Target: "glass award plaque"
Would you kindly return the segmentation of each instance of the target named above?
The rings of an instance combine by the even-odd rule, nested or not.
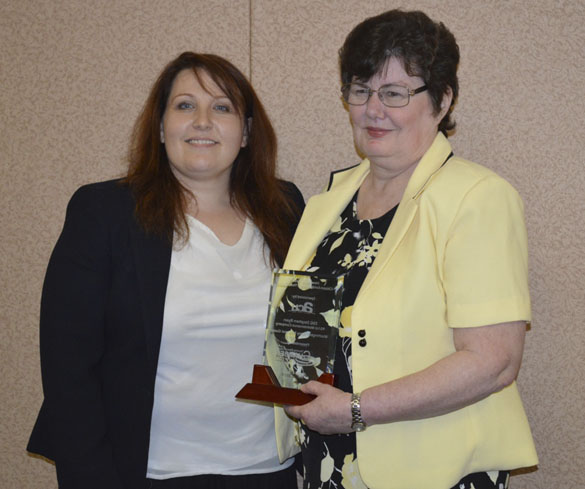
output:
[[[333,368],[340,316],[344,276],[328,276],[299,271],[285,270],[274,270],[267,317],[263,365],[255,365],[252,382],[248,384],[237,394],[236,398],[271,402],[281,404],[301,405],[308,402],[315,397],[299,391],[301,385],[311,380],[316,380],[333,385]]]

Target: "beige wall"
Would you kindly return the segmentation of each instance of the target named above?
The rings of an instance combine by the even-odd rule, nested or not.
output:
[[[56,488],[52,466],[26,455],[24,448],[41,399],[38,347],[38,308],[41,285],[48,257],[60,230],[68,197],[80,184],[121,175],[128,132],[161,65],[183,50],[211,51],[226,56],[251,77],[274,122],[280,141],[279,166],[281,175],[297,182],[307,198],[323,186],[330,170],[357,163],[346,113],[339,100],[336,53],[345,35],[358,20],[401,3],[384,1],[197,0],[164,2],[129,0],[3,0],[0,6],[0,224],[0,324],[3,337],[0,346],[0,488]],[[452,141],[457,153],[493,168],[517,186],[525,201],[530,244],[531,278],[534,318],[527,342],[520,384],[541,460],[539,470],[513,478],[515,489],[585,488],[585,329],[581,325],[585,316],[585,187],[583,114],[585,109],[585,6],[582,0],[412,0],[403,6],[423,9],[432,17],[444,21],[456,35],[462,51],[460,100],[455,112],[459,127]]]

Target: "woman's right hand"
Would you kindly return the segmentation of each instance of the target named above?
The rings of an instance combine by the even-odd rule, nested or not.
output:
[[[316,381],[311,381],[301,387],[302,392],[317,396],[314,400],[304,405],[298,406],[285,406],[285,411],[291,416],[298,419],[310,429],[325,435],[331,434],[348,433],[353,431],[351,428],[352,421],[351,412],[351,394],[329,385]]]

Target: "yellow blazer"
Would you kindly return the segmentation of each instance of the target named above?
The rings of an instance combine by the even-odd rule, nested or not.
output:
[[[351,315],[353,385],[356,392],[417,372],[455,351],[451,328],[479,326],[517,320],[530,321],[530,302],[527,281],[527,248],[522,201],[512,186],[487,168],[451,155],[451,145],[440,132],[415,170],[376,258],[356,298]],[[362,479],[370,489],[448,489],[467,474],[481,471],[502,470],[534,465],[538,462],[530,430],[517,388],[514,384],[466,408],[433,418],[376,425],[357,435],[357,458]],[[283,267],[300,270],[307,265],[318,246],[369,172],[369,160],[364,160],[360,165],[333,174],[327,191],[309,199]],[[294,425],[278,408],[276,414],[278,448],[282,459],[298,451]],[[366,330],[366,346],[359,346],[358,330]]]

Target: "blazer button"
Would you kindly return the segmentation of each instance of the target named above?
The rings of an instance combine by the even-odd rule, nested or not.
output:
[[[358,331],[358,335],[361,339],[362,338],[366,336],[366,331],[363,329],[362,329]]]
[[[359,346],[364,347],[366,346],[367,342],[365,339],[361,339],[359,342]]]

